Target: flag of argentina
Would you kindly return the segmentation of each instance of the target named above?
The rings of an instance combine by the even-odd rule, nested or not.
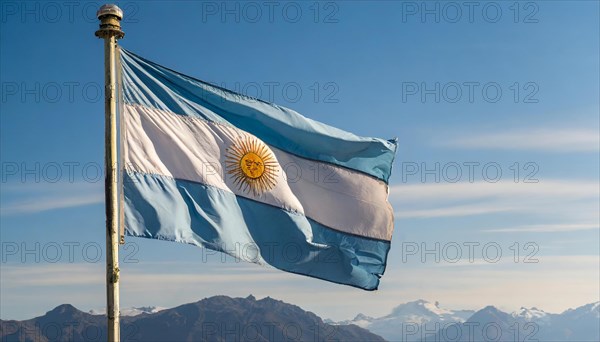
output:
[[[120,54],[123,102],[120,114],[123,146],[125,231],[128,235],[187,243],[223,252],[250,262],[271,265],[282,270],[370,290],[376,289],[384,272],[393,230],[393,211],[388,201],[388,184],[397,141],[361,137],[307,118],[290,109],[235,93],[179,73],[121,49]]]

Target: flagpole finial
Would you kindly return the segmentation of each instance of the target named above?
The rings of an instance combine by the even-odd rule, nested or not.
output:
[[[104,38],[112,36],[115,36],[116,39],[120,39],[124,37],[124,33],[121,29],[120,22],[123,17],[123,12],[117,5],[111,4],[106,4],[101,6],[97,12],[97,17],[100,21],[100,29],[94,33],[98,38]]]

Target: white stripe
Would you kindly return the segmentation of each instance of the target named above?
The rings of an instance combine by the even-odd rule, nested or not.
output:
[[[126,135],[124,158],[127,170],[166,176],[205,184],[271,205],[300,213],[328,227],[347,233],[390,241],[393,229],[393,211],[387,200],[387,185],[382,181],[361,173],[330,164],[304,159],[275,148],[270,147],[280,165],[275,188],[259,196],[240,190],[224,169],[228,147],[241,137],[256,137],[235,127],[206,121],[139,105],[125,105],[124,112]]]

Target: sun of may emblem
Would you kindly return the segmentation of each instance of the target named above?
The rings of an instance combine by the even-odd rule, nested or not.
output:
[[[278,163],[269,148],[263,143],[255,138],[248,137],[239,139],[227,149],[227,156],[226,163],[227,173],[233,177],[234,184],[242,191],[259,195],[274,188],[276,184],[276,178],[278,170]]]

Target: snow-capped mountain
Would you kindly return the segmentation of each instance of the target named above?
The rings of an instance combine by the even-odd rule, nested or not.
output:
[[[511,316],[518,320],[521,320],[525,322],[536,322],[546,324],[550,322],[553,314],[548,313],[535,307],[529,308],[522,307],[517,311],[511,313]]]
[[[351,320],[347,320],[336,322],[330,319],[325,319],[324,322],[334,325],[348,325],[353,324],[358,326],[362,328],[368,328],[369,325],[375,320],[373,317],[367,316],[361,313]]]
[[[570,309],[560,314],[552,314],[536,308],[523,308],[511,314],[504,313],[491,305],[476,312],[464,323],[442,329],[435,335],[425,338],[424,341],[483,341],[487,340],[519,342],[524,341],[575,341],[579,342],[588,341],[592,342],[600,341],[600,302],[582,306],[576,309]]]
[[[165,309],[166,308],[154,306],[146,306],[144,307],[137,307],[123,308],[120,310],[121,316],[136,316],[142,314],[149,314],[156,313]],[[96,310],[94,309],[88,311],[89,314],[96,315],[104,315],[106,312],[105,308]]]
[[[600,302],[596,302],[573,309],[569,309],[560,314],[552,316],[548,327],[541,327],[540,330],[542,337],[549,336],[546,340],[551,341],[600,341]]]
[[[488,306],[478,311],[466,310],[452,310],[440,307],[438,302],[433,303],[423,300],[418,300],[396,306],[389,315],[377,318],[370,317],[360,313],[352,320],[337,322],[331,324],[343,325],[354,324],[381,336],[390,341],[479,341],[492,340],[518,342],[531,340],[546,341],[600,341],[600,302],[592,303],[573,309],[567,310],[559,314],[549,313],[536,307],[528,308],[522,307],[518,310],[509,314],[493,306]]]
[[[576,319],[587,316],[598,318],[600,318],[600,302],[595,302],[597,303],[592,303],[579,307],[575,309],[569,309],[562,313],[563,316],[568,317],[572,319]]]
[[[473,314],[466,322],[450,325],[443,327],[435,334],[426,335],[422,334],[422,341],[432,342],[449,341],[457,341],[461,342],[474,341],[487,341],[518,342],[532,340],[531,335],[535,334],[536,330],[533,323],[529,322],[529,325],[525,327],[519,324],[516,324],[517,320],[513,315],[504,312],[493,306],[488,306]]]
[[[440,307],[437,301],[433,303],[421,299],[413,302],[402,304],[393,309],[392,313],[385,317],[389,319],[402,319],[406,322],[416,323],[420,324],[430,322],[462,322],[469,318],[475,311],[469,310],[450,310]]]
[[[469,310],[451,310],[440,307],[438,302],[432,303],[421,299],[419,300],[402,304],[393,309],[389,315],[377,318],[370,317],[362,314],[358,315],[352,320],[337,322],[334,324],[343,325],[353,324],[367,329],[391,341],[416,341],[420,340],[420,330],[425,329],[435,331],[447,324],[456,323],[461,323],[468,319],[475,311]]]

